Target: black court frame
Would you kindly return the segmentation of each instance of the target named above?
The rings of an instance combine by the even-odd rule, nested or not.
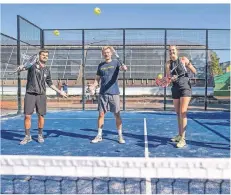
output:
[[[230,51],[230,48],[209,48],[209,32],[214,31],[230,31],[230,29],[210,29],[202,28],[198,29],[186,28],[111,28],[89,29],[58,29],[60,28],[52,29],[43,29],[39,27],[33,23],[19,15],[17,17],[17,63],[20,64],[20,52],[21,54],[20,46],[20,42],[23,42],[20,38],[20,31],[21,27],[20,22],[22,20],[26,21],[27,23],[40,30],[40,48],[44,48],[45,45],[44,40],[45,39],[44,35],[46,31],[51,31],[55,30],[64,31],[68,31],[73,30],[82,32],[82,59],[83,63],[82,66],[83,70],[82,79],[82,110],[85,110],[85,71],[84,73],[85,67],[85,62],[84,64],[85,54],[84,50],[85,48],[85,30],[90,31],[89,30],[93,31],[112,30],[118,30],[122,31],[123,36],[122,41],[123,54],[122,59],[124,63],[126,59],[125,50],[127,45],[126,44],[126,31],[129,30],[134,30],[132,31],[141,30],[163,30],[164,32],[164,45],[160,45],[165,47],[164,48],[164,61],[166,64],[167,58],[167,49],[168,31],[172,30],[183,31],[191,31],[189,30],[198,31],[204,31],[206,39],[205,45],[205,49],[195,49],[198,50],[203,50],[206,52],[205,73],[205,88],[204,95],[205,93],[204,109],[206,112],[208,105],[208,51],[212,49],[213,50],[226,50]],[[18,101],[18,112],[20,115],[22,108],[21,95],[21,80],[20,73],[18,73],[18,93],[17,97]],[[123,109],[125,112],[126,108],[126,88],[125,73],[123,73]],[[164,110],[166,110],[166,106],[167,102],[166,97],[167,97],[166,93],[166,89],[164,89]],[[165,66],[164,68],[164,74],[166,73]]]

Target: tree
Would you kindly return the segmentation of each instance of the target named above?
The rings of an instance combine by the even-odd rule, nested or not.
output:
[[[220,58],[217,56],[216,52],[212,52],[210,56],[210,69],[213,76],[219,75],[223,74],[222,68],[219,62]]]

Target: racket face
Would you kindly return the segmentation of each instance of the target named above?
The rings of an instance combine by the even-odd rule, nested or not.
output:
[[[35,54],[31,56],[26,60],[25,61],[23,64],[23,65],[26,69],[29,68],[36,63],[38,59],[38,55],[36,54]]]
[[[38,59],[38,54],[35,54],[31,56],[26,54],[22,54],[22,57],[23,61],[24,61],[25,61],[26,64],[26,62],[30,61],[31,62]],[[23,62],[23,64],[25,63]]]
[[[7,74],[12,75],[18,72],[16,69],[14,72],[10,72]]]
[[[156,85],[162,87],[166,87],[170,84],[170,80],[166,77],[164,77],[160,79],[156,78],[156,79],[155,82],[156,80]]]
[[[24,54],[22,54],[23,62],[24,60],[23,65],[26,69],[31,67],[31,66],[37,62],[38,58],[38,54],[35,54],[31,56]],[[17,69],[13,72],[7,73],[10,75],[12,75],[18,72],[18,69]]]
[[[23,60],[28,60],[31,56],[28,55],[24,53],[22,54],[21,55]]]
[[[31,63],[35,63],[38,58],[38,56],[39,55],[35,54],[31,56],[26,60]]]

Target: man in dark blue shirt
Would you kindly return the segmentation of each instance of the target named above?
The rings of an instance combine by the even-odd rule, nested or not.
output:
[[[127,69],[126,65],[121,65],[119,61],[117,60],[112,60],[112,55],[114,51],[113,47],[109,46],[105,46],[102,50],[102,55],[104,56],[105,60],[105,61],[99,64],[94,84],[90,87],[93,94],[97,85],[98,86],[100,81],[101,81],[100,85],[100,89],[98,101],[98,108],[99,112],[98,123],[98,133],[96,137],[92,140],[92,143],[97,143],[101,141],[102,141],[102,130],[104,122],[104,117],[106,112],[109,111],[114,113],[116,120],[116,124],[118,131],[119,136],[118,140],[121,144],[126,142],[124,141],[122,134],[122,121],[120,115],[120,93],[118,83],[118,79],[119,71],[121,70],[126,71]]]
[[[39,144],[44,142],[43,134],[42,136],[44,124],[44,116],[46,113],[47,106],[46,99],[46,84],[61,95],[65,97],[67,97],[66,93],[61,91],[60,90],[56,88],[51,79],[51,76],[49,68],[44,65],[47,61],[49,52],[46,50],[41,50],[39,53],[39,57],[34,62],[30,62],[25,65],[22,65],[18,67],[18,71],[22,71],[26,70],[28,71],[27,78],[26,92],[24,102],[24,111],[25,117],[24,121],[25,131],[25,135],[24,139],[19,143],[22,145],[26,144],[32,140],[30,133],[31,123],[31,116],[33,113],[35,108],[38,115],[38,130],[39,128],[38,136],[38,140]]]

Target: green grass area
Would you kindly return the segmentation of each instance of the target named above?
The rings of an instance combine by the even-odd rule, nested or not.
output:
[[[214,96],[226,96],[230,97],[230,90],[218,90],[214,91]]]

